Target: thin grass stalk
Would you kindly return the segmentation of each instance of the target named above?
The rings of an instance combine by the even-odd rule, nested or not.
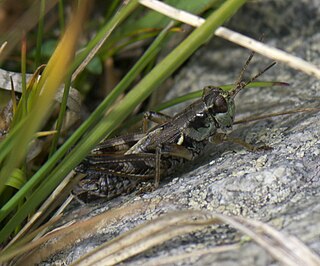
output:
[[[22,93],[23,97],[22,98],[22,117],[24,117],[27,113],[27,93],[26,86],[27,88],[26,81],[26,56],[27,46],[26,35],[24,32],[22,35],[21,55],[21,77]]]
[[[113,0],[110,4],[110,5],[107,10],[104,16],[105,19],[107,20],[111,17],[113,12],[116,10],[117,6],[119,6],[121,0]]]
[[[58,141],[60,137],[61,131],[65,116],[67,107],[67,103],[70,89],[71,83],[71,76],[70,73],[66,80],[64,88],[64,91],[62,99],[60,106],[60,109],[57,121],[55,131],[56,129],[56,133],[53,138],[51,145],[50,154],[49,152],[49,157],[51,157],[56,150],[57,149]]]
[[[65,28],[64,13],[64,5],[63,0],[59,0],[58,7],[59,23],[61,33],[62,31],[63,33]]]
[[[35,70],[40,65],[41,57],[41,51],[43,36],[44,21],[45,9],[46,0],[41,0],[40,5],[40,9],[38,26],[37,33],[36,49],[35,64]]]

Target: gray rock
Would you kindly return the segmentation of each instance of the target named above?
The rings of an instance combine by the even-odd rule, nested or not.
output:
[[[320,256],[320,162],[319,158],[320,148],[319,113],[310,113],[306,112],[261,120],[254,122],[235,126],[232,135],[253,144],[265,144],[273,148],[266,151],[250,152],[234,144],[226,143],[208,147],[205,155],[195,162],[191,163],[187,170],[162,182],[160,188],[155,191],[141,195],[134,194],[117,198],[107,203],[97,203],[84,207],[90,210],[92,216],[105,210],[140,200],[153,203],[147,211],[115,222],[112,226],[104,229],[100,234],[76,244],[73,251],[68,250],[58,255],[51,262],[59,259],[69,263],[93,248],[106,241],[133,228],[137,225],[171,211],[186,209],[209,210],[225,214],[245,216],[265,222],[283,232],[297,237]],[[320,66],[320,22],[320,6],[318,0],[293,1],[281,0],[250,2],[230,21],[228,27],[257,38],[263,33],[265,42],[294,54]],[[277,80],[291,83],[289,87],[258,88],[244,90],[237,97],[237,118],[262,115],[305,107],[319,107],[320,81],[314,78],[298,72],[282,64],[279,64],[263,75],[260,80]],[[185,93],[190,90],[197,90],[207,85],[219,85],[233,83],[250,52],[220,39],[215,38],[196,53],[185,67],[175,77],[175,85],[168,98]],[[187,252],[191,250],[239,241],[241,235],[229,226],[219,226],[176,238],[127,261],[124,265],[143,265],[153,258],[162,258]],[[252,242],[248,242],[239,249],[219,254],[205,255],[180,262],[176,265],[273,265],[277,263],[267,252]],[[247,73],[250,77],[271,61],[256,55]],[[72,210],[70,217],[79,214],[79,210]]]

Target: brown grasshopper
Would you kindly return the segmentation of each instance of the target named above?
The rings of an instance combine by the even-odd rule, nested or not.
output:
[[[150,112],[145,113],[145,121],[150,120],[159,124],[143,134],[133,134],[104,141],[76,168],[77,172],[86,174],[74,190],[78,199],[86,202],[98,198],[110,199],[122,194],[131,192],[143,181],[154,179],[154,188],[159,185],[160,177],[171,174],[181,165],[198,157],[208,142],[231,130],[234,121],[235,111],[234,98],[242,89],[273,66],[275,62],[271,64],[248,81],[243,82],[243,75],[254,54],[253,51],[241,71],[235,86],[231,91],[227,92],[218,87],[205,86],[201,99],[194,102],[179,113],[172,117],[160,113]]]

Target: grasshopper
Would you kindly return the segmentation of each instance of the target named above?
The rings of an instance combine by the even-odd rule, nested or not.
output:
[[[145,113],[144,128],[146,128],[146,121],[150,120],[159,124],[145,133],[128,135],[107,140],[98,145],[84,161],[76,168],[77,172],[86,174],[73,191],[79,200],[86,202],[99,198],[111,199],[122,194],[128,193],[136,189],[138,185],[147,180],[154,179],[154,188],[159,187],[160,177],[172,174],[178,167],[198,157],[208,142],[226,135],[232,128],[235,115],[235,96],[245,87],[274,65],[275,61],[249,80],[244,83],[243,75],[254,54],[253,51],[243,67],[233,89],[227,92],[218,87],[208,86],[204,87],[202,97],[194,102],[179,113],[172,117],[160,113],[152,112]]]

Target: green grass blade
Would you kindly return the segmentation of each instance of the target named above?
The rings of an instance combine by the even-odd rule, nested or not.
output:
[[[66,80],[65,84],[64,89],[62,100],[60,106],[59,116],[58,117],[56,127],[56,133],[53,138],[50,151],[49,157],[51,157],[54,152],[56,151],[58,143],[58,139],[59,141],[61,131],[65,116],[67,107],[67,103],[70,89],[71,83],[71,76],[69,75]]]
[[[64,3],[63,3],[64,1],[63,0],[59,0],[58,6],[59,20],[59,24],[61,32],[64,32],[65,27],[64,14]]]
[[[26,87],[27,89],[26,80],[26,62],[27,44],[26,36],[24,33],[22,38],[21,53],[21,68],[22,94],[21,105],[22,103],[22,111],[24,117],[27,113],[27,92]]]
[[[45,8],[45,0],[41,0],[40,7],[40,11],[38,24],[37,37],[36,49],[35,64],[35,69],[39,66],[41,59],[41,49],[43,37],[44,22]]]

